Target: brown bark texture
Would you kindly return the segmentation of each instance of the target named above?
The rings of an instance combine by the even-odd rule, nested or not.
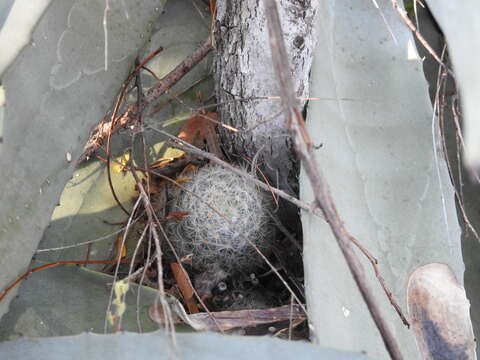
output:
[[[238,129],[238,134],[222,127],[220,131],[223,147],[227,154],[240,161],[242,157],[257,160],[260,168],[272,184],[291,194],[296,194],[298,190],[298,162],[295,156],[286,117],[282,112],[282,105],[279,99],[265,99],[264,97],[280,95],[278,81],[275,77],[270,50],[267,25],[263,0],[219,0],[217,4],[215,28],[215,80],[219,114],[222,122]],[[290,69],[285,69],[293,74],[295,90],[299,97],[309,97],[309,74],[312,62],[312,53],[314,45],[314,17],[317,7],[317,0],[279,0],[280,15],[290,63]]]

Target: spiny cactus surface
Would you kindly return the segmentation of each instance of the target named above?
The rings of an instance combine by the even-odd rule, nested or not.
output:
[[[246,179],[228,170],[218,166],[208,166],[202,168],[195,173],[192,180],[184,185],[186,190],[181,192],[179,196],[172,202],[172,211],[189,212],[181,221],[177,222],[172,221],[166,226],[174,247],[180,256],[186,256],[193,253],[192,264],[193,268],[199,270],[205,269],[208,264],[216,263],[227,271],[247,271],[262,264],[262,259],[250,243],[255,244],[264,254],[268,254],[273,236],[272,224],[267,210],[272,207],[270,195],[257,187]]]

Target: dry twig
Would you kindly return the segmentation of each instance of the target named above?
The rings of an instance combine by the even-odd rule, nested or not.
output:
[[[264,0],[268,25],[273,65],[278,78],[282,101],[285,113],[290,120],[289,124],[291,128],[297,154],[302,162],[314,192],[314,205],[322,211],[338,243],[365,302],[380,333],[387,349],[392,359],[403,359],[396,340],[380,310],[365,276],[364,270],[351,245],[351,237],[341,219],[330,193],[329,188],[315,160],[311,141],[304,125],[304,120],[298,108],[298,104],[295,95],[292,78],[277,7],[275,0]]]
[[[136,120],[139,114],[145,110],[145,108],[158,99],[167,91],[181,79],[209,53],[212,49],[211,38],[209,37],[195,52],[176,67],[145,94],[138,105],[131,105],[121,116],[114,116],[110,122],[102,121],[93,131],[85,147],[82,155],[79,160],[79,163],[87,159],[97,150],[101,147],[110,134],[111,135],[133,124]],[[120,100],[123,100],[123,93],[133,77],[138,71],[148,60],[144,60],[135,70],[126,82],[122,91],[122,95]],[[147,59],[151,59],[150,55]]]
[[[136,181],[137,187],[140,193],[138,197],[142,198],[154,240],[156,249],[156,253],[153,257],[157,260],[158,276],[158,285],[160,292],[160,296],[161,308],[163,312],[163,318],[169,320],[165,324],[174,330],[174,323],[170,308],[166,300],[163,282],[162,253],[160,242],[160,237],[157,228],[160,229],[162,237],[167,242],[175,257],[179,266],[183,272],[186,272],[175,249],[168,238],[166,233],[156,213],[142,184],[135,171],[131,170],[131,172]],[[189,278],[187,277],[183,280],[187,281],[195,296],[199,302],[209,315],[214,323],[217,321],[213,318],[208,308],[191,283]],[[223,332],[218,324],[217,325],[220,331]]]
[[[402,20],[405,24],[414,34],[417,39],[438,63],[441,67],[445,68],[448,73],[454,78],[454,73],[449,69],[436,52],[427,41],[423,36],[415,25],[410,19],[407,12],[399,5],[397,0],[390,0],[394,9],[397,11]]]
[[[317,216],[323,218],[323,216],[319,210],[316,210],[307,204],[279,189],[268,185],[242,170],[231,165],[225,161],[221,160],[214,154],[202,150],[165,131],[152,127],[145,127],[149,129],[164,135],[177,143],[178,144],[173,143],[172,146],[200,157],[205,158],[243,177],[245,177],[264,190],[268,192],[272,192],[302,209],[312,212]]]
[[[79,265],[102,264],[115,264],[119,262],[122,263],[131,263],[132,259],[125,259],[121,260],[117,259],[115,260],[84,260],[62,261],[51,263],[45,264],[31,269],[26,272],[5,288],[0,292],[0,303],[6,296],[11,290],[25,280],[31,275],[36,272],[55,267],[59,266],[68,265]]]

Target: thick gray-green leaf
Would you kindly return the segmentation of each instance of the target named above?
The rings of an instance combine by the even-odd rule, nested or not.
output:
[[[0,209],[0,255],[2,266],[0,277],[0,289],[4,287],[25,270],[48,222],[62,190],[73,172],[76,160],[80,154],[89,134],[89,129],[102,118],[127,74],[134,56],[149,35],[149,25],[155,18],[163,6],[164,0],[141,1],[122,1],[110,2],[110,10],[106,13],[108,52],[105,52],[103,21],[106,1],[98,0],[58,0],[52,2],[34,31],[32,41],[24,50],[3,76],[2,82],[6,90],[6,114],[1,135],[3,141],[0,145],[0,197],[2,205]],[[11,295],[0,303],[0,315],[6,312]],[[67,162],[67,152],[72,155],[72,162]]]
[[[480,95],[480,70],[477,62],[480,45],[480,3],[475,0],[468,0],[457,3],[447,0],[427,1],[429,7],[440,26],[446,38],[450,57],[453,64],[457,83],[460,91],[463,110],[463,118],[465,133],[465,159],[467,164],[477,170],[480,169],[480,127],[478,105],[478,99]]]
[[[8,16],[12,6],[15,0],[4,0],[0,5],[0,30],[1,30]]]
[[[112,195],[108,182],[105,164],[98,161],[84,164],[76,170],[71,180],[67,183],[47,229],[40,244],[40,248],[48,248],[72,245],[112,234],[109,240],[92,244],[92,259],[108,259],[115,236],[121,225],[111,225],[126,220],[127,216],[118,206]],[[154,31],[148,44],[141,52],[144,58],[161,46],[165,49],[147,65],[158,77],[162,77],[168,73],[186,57],[190,55],[208,35],[208,28],[203,20],[209,15],[200,11],[188,0],[178,0],[166,3],[162,13],[152,24]],[[202,82],[180,98],[183,103],[173,102],[145,121],[156,126],[169,125],[164,128],[172,134],[177,134],[180,127],[191,112],[189,107],[195,107],[197,90],[207,97],[211,92],[211,80]],[[128,209],[133,206],[133,202],[138,195],[132,175],[128,173],[117,173],[115,163],[112,167],[112,182],[120,202]],[[204,61],[195,68],[171,90],[174,94],[193,85],[208,76],[208,62]],[[147,152],[150,162],[165,156],[164,137],[152,132],[146,134]],[[42,254],[37,258],[46,261],[58,261],[64,259],[77,259],[85,256],[85,247],[80,247]],[[114,157],[120,162],[122,154],[131,146],[130,133],[114,137]],[[139,145],[135,150],[137,161],[143,163],[143,150]],[[143,84],[153,83],[152,76],[147,72],[143,79]]]
[[[43,249],[66,247],[59,251],[51,251],[36,253],[36,259],[45,263],[60,261],[85,259],[86,247],[68,247],[86,241],[106,237],[102,240],[91,245],[90,259],[107,259],[111,257],[114,241],[123,227],[117,223],[124,221],[127,217],[115,202],[108,184],[106,169],[104,163],[91,161],[81,165],[67,184],[54,211],[50,224],[45,232],[39,248]],[[46,270],[45,274],[32,276],[26,285],[21,288],[19,297],[12,302],[11,309],[7,316],[9,323],[3,328],[2,339],[18,333],[17,327],[36,329],[43,326],[38,322],[48,323],[48,330],[41,334],[26,332],[31,335],[65,335],[76,334],[91,328],[97,332],[103,332],[105,309],[108,303],[108,292],[98,290],[98,275],[90,272],[82,275],[75,287],[60,282],[69,278],[60,275],[64,268],[53,271]],[[152,24],[155,33],[146,47],[140,51],[145,57],[160,46],[165,48],[149,66],[161,77],[195,50],[208,35],[208,26],[204,24],[207,14],[200,12],[190,0],[179,0],[166,3],[163,13]],[[183,104],[172,103],[144,120],[177,135],[182,120],[187,118],[191,107],[195,107],[198,100],[196,96],[198,90],[207,97],[212,91],[211,80],[203,81],[181,97]],[[137,195],[131,174],[119,173],[112,170],[112,181],[119,199],[126,208],[130,210]],[[208,61],[204,61],[189,73],[177,86],[176,92],[192,86],[209,75]],[[164,139],[155,133],[147,133],[148,155],[151,160],[166,156],[165,152]],[[131,145],[130,134],[126,133],[122,136],[114,136],[114,156],[120,158],[126,148]],[[48,307],[28,302],[28,299],[43,299],[45,295],[44,287],[52,288],[50,302],[56,309],[53,314]],[[134,236],[128,236],[127,253],[130,258],[139,236],[138,231],[143,229],[133,228]],[[123,328],[132,331],[138,331],[134,317],[126,317]],[[26,306],[34,308],[36,317],[24,316]],[[93,301],[97,305],[91,310],[88,306],[80,307],[81,300],[91,305]],[[88,267],[100,270],[104,265],[89,265]],[[139,146],[136,157],[142,158],[143,152]],[[78,310],[72,311],[68,305],[74,299],[72,306]],[[81,289],[82,296],[77,296],[77,289]],[[145,76],[144,84],[152,81]],[[121,268],[128,271],[128,265],[124,264]],[[93,281],[89,287],[89,278]],[[90,317],[90,311],[96,315]],[[65,319],[62,323],[56,319]],[[150,296],[147,300],[153,301]]]
[[[168,359],[223,360],[227,359],[244,360],[260,359],[265,360],[278,360],[298,358],[304,360],[347,360],[368,359],[364,355],[319,348],[310,344],[298,342],[290,342],[273,338],[264,337],[260,338],[228,336],[213,334],[177,334],[175,347],[161,332],[143,335],[128,333],[113,335],[105,335],[83,334],[77,336],[45,339],[24,339],[0,344],[0,353],[6,358],[13,359],[20,358],[24,360],[58,360],[62,359],[83,360],[101,360],[109,358],[117,360],[150,359]]]
[[[115,225],[127,219],[127,215],[118,206],[112,195],[108,182],[106,166],[99,162],[91,162],[74,171],[73,177],[67,184],[60,198],[59,203],[54,212],[50,223],[43,236],[39,249],[45,249],[63,247],[67,247],[60,251],[49,251],[36,254],[36,258],[41,261],[50,262],[84,259],[88,248],[84,246],[69,248],[68,246],[100,238],[106,238],[91,245],[90,254],[90,259],[107,259],[111,257],[115,239],[122,234],[123,225]],[[138,195],[135,190],[133,176],[128,173],[117,173],[113,172],[112,179],[116,193],[123,206],[128,209],[132,208],[134,198]],[[103,265],[93,266],[100,269]]]
[[[0,47],[2,50],[2,56],[0,56],[0,76],[16,57],[21,50],[29,43],[33,31],[40,18],[52,0],[41,0],[33,2],[26,0],[5,0],[0,5]]]
[[[371,2],[354,2],[344,0],[322,2],[318,20],[318,43],[312,70],[312,96],[335,99],[310,102],[308,127],[315,144],[324,144],[317,152],[317,161],[330,185],[332,194],[347,228],[379,261],[380,271],[406,314],[406,287],[408,276],[417,267],[426,263],[437,262],[449,264],[458,279],[462,281],[464,268],[460,245],[460,231],[457,219],[452,188],[439,145],[437,132],[432,132],[432,110],[426,83],[411,34],[388,2],[380,3],[380,10]],[[374,358],[388,358],[379,334],[357,289],[328,225],[304,212],[302,219],[304,226],[305,262],[307,301],[315,341],[322,345],[355,351],[364,350]],[[363,261],[370,284],[406,359],[417,359],[418,355],[413,334],[402,323],[380,287],[369,264]],[[303,172],[301,182],[303,200],[311,201],[314,195]]]
[[[97,333],[103,333],[109,296],[113,281],[113,277],[80,267],[69,265],[41,271],[32,275],[23,283],[18,297],[11,303],[10,310],[0,321],[0,341],[4,341],[22,336],[35,337],[46,337],[77,334],[87,331]],[[153,288],[141,287],[138,308],[137,303],[138,285],[131,284],[125,300],[127,306],[122,323],[122,329],[129,331],[139,331],[137,324],[137,310],[139,314],[139,321],[142,331],[153,331],[159,327],[148,318],[148,307],[153,304],[158,293]],[[110,332],[112,327],[107,327]]]

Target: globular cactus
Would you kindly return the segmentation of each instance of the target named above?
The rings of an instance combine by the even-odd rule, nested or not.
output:
[[[263,260],[251,244],[252,242],[263,254],[268,255],[274,233],[272,223],[267,210],[271,210],[272,202],[270,194],[258,188],[248,180],[220,166],[206,166],[197,171],[190,182],[184,184],[185,189],[174,199],[170,210],[177,212],[189,212],[181,221],[172,221],[167,224],[167,232],[171,241],[180,257],[192,254],[192,269],[202,271],[207,268],[209,264],[216,264],[229,273],[237,271],[247,271],[263,264]]]

